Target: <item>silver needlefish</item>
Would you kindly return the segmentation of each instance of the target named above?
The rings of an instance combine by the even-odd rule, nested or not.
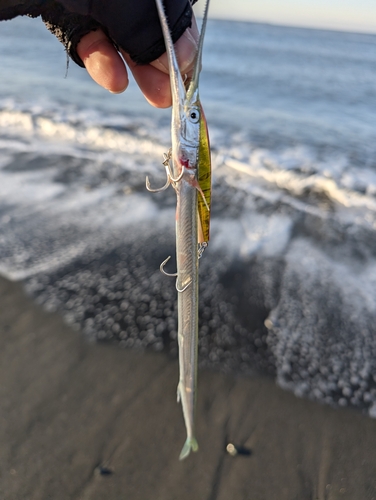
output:
[[[199,260],[209,241],[210,209],[211,203],[211,164],[209,140],[205,116],[200,102],[198,89],[204,37],[210,0],[206,1],[202,25],[192,77],[183,79],[180,73],[162,1],[156,0],[157,7],[164,37],[169,67],[172,97],[172,123],[171,128],[172,146],[163,163],[167,174],[167,182],[162,188],[152,189],[147,178],[147,188],[151,191],[162,191],[171,184],[175,190],[177,198],[176,219],[176,249],[177,273],[172,275],[163,270],[170,256],[161,265],[161,270],[168,275],[176,276],[176,288],[178,292],[178,328],[179,366],[180,374],[178,388],[178,399],[182,404],[187,434],[187,438],[180,454],[180,460],[186,458],[191,450],[198,451],[198,445],[195,435],[195,414],[197,375],[198,325],[198,304]]]

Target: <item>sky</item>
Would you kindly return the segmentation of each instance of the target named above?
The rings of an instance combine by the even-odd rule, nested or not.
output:
[[[210,7],[210,17],[214,18],[255,21],[296,26],[376,33],[376,0],[211,0]]]

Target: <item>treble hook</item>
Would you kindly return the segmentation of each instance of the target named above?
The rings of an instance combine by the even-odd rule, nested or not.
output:
[[[164,269],[164,267],[169,260],[170,260],[171,256],[169,256],[161,263],[160,267],[160,271],[167,276],[173,277],[177,277],[178,275],[178,273],[167,273]],[[192,280],[184,287],[181,289],[179,289],[178,284],[178,278],[176,281],[176,290],[180,293],[184,292],[191,284],[192,282]]]
[[[164,165],[166,171],[167,179],[165,185],[160,188],[151,188],[151,187],[148,175],[146,178],[146,189],[150,192],[159,192],[163,191],[167,189],[171,183],[171,173],[169,167],[169,162],[171,158],[172,149],[170,148],[167,153],[163,153],[163,160],[162,164]]]
[[[172,148],[170,148],[167,154],[165,152],[164,157],[163,165],[165,166],[168,178],[170,182],[175,183],[179,182],[182,178],[184,174],[185,168],[183,164],[182,169],[182,171],[176,179],[174,178],[173,177],[170,167],[170,162],[172,155]]]
[[[171,173],[171,171],[169,176],[170,182],[176,183],[175,184],[179,182],[183,177],[185,171],[185,167],[183,164],[182,169],[182,171],[181,172],[176,179],[172,177]]]
[[[163,153],[163,160],[162,164],[164,165],[166,171],[167,179],[165,185],[160,188],[151,188],[151,187],[148,175],[146,178],[146,189],[150,192],[160,192],[166,190],[170,184],[175,184],[179,182],[183,178],[185,171],[184,165],[182,165],[182,170],[180,174],[175,178],[173,177],[170,166],[170,162],[172,155],[172,148],[170,148],[167,153]],[[205,197],[204,199],[205,203],[206,203]],[[203,192],[202,195],[204,197]]]
[[[168,152],[167,153],[163,153],[163,157],[164,161],[162,162],[164,166],[166,166],[168,165],[170,160],[172,156],[172,148],[169,148]]]
[[[151,188],[151,187],[148,175],[146,178],[146,189],[150,192],[159,192],[163,191],[167,189],[171,183],[171,178],[170,180],[169,172],[167,172],[167,179],[165,185],[160,188]],[[166,169],[167,171],[167,166]]]
[[[186,286],[181,289],[179,289],[178,284],[178,280],[176,280],[176,288],[177,292],[181,293],[188,289],[188,287],[191,285],[192,281],[193,280],[189,281],[189,282]]]
[[[178,276],[177,275],[177,273],[167,273],[164,269],[164,267],[169,260],[170,260],[171,256],[170,256],[164,260],[161,264],[160,267],[160,271],[167,276],[174,277]]]

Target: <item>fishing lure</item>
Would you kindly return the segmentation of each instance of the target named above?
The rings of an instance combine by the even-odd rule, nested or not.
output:
[[[167,51],[172,95],[172,115],[171,130],[172,146],[163,163],[167,174],[167,183],[161,188],[152,190],[148,177],[146,181],[147,190],[154,192],[162,191],[172,184],[177,196],[176,221],[176,249],[177,271],[174,275],[165,272],[164,267],[170,256],[161,265],[161,271],[170,276],[176,276],[176,287],[178,294],[178,326],[179,368],[178,401],[181,401],[187,434],[187,438],[180,455],[181,460],[187,457],[191,450],[198,451],[198,446],[195,434],[195,414],[197,375],[198,321],[198,280],[199,260],[209,241],[211,194],[211,164],[209,139],[205,116],[200,102],[198,85],[201,67],[203,44],[208,12],[209,0],[206,1],[202,25],[192,77],[184,82],[180,73],[162,1],[156,0],[157,7]]]

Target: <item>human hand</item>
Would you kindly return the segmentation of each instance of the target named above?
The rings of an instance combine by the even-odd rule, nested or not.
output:
[[[96,83],[113,93],[120,93],[126,90],[129,82],[126,64],[128,66],[147,101],[152,105],[158,108],[165,108],[171,106],[171,99],[170,80],[168,72],[168,62],[166,53],[150,64],[142,65],[135,64],[125,51],[120,50],[121,56],[102,30],[98,29],[85,35],[77,45],[77,53],[82,60],[89,74]],[[193,68],[194,59],[196,54],[199,35],[196,20],[192,16],[192,26],[186,30],[175,44],[175,49],[181,73],[189,76]]]

